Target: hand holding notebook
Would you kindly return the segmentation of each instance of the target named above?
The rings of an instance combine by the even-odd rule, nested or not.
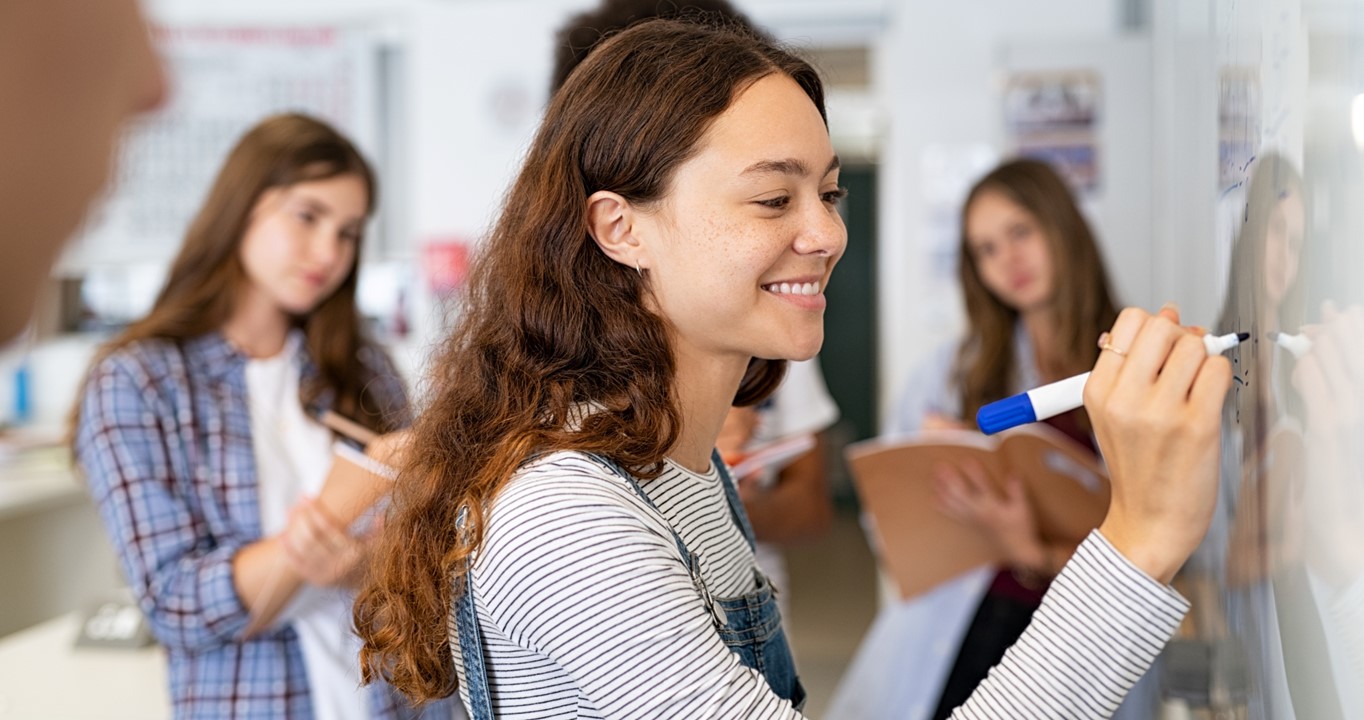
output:
[[[924,432],[899,441],[871,440],[848,447],[847,456],[863,506],[871,519],[881,561],[899,586],[902,597],[909,598],[974,568],[1007,561],[999,549],[973,526],[942,513],[934,483],[935,469],[942,464],[978,463],[994,484],[993,491],[1004,497],[1006,477],[1019,476],[1043,541],[1079,541],[1104,520],[1109,500],[1107,472],[1086,448],[1047,426],[1027,426],[991,438],[977,432],[949,430]]]

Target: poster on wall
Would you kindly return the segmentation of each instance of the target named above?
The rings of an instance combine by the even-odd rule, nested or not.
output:
[[[255,27],[193,26],[158,26],[153,35],[164,62],[171,90],[166,107],[131,124],[121,147],[109,192],[90,216],[61,269],[67,272],[139,262],[168,262],[178,248],[186,230],[231,147],[246,130],[269,114],[292,111],[310,113],[332,124],[352,138],[367,156],[380,163],[378,45],[370,33],[327,26]]]
[[[1096,72],[1085,70],[1018,73],[1008,78],[1003,96],[1006,144],[1013,154],[1045,160],[1055,166],[1078,193],[1092,194],[1099,190],[1102,181],[1099,137],[1101,82]]]

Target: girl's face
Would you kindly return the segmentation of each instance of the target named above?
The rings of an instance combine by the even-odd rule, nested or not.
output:
[[[636,227],[656,308],[671,325],[680,350],[695,349],[706,353],[772,359],[808,359],[818,351],[823,341],[824,292],[833,267],[846,248],[847,233],[837,207],[840,196],[838,164],[827,130],[814,104],[791,78],[775,73],[758,80],[742,92],[704,135],[695,155],[676,170],[668,196],[653,210],[640,214]]]
[[[1282,301],[1297,274],[1301,249],[1305,230],[1305,216],[1301,194],[1289,193],[1279,201],[1269,218],[1265,242],[1264,271],[1267,295],[1274,304]]]
[[[976,196],[967,210],[965,233],[970,257],[982,282],[989,291],[1005,305],[1024,314],[1044,308],[1051,302],[1054,292],[1054,265],[1048,240],[1034,216],[1020,205],[998,191],[986,190]]]
[[[255,205],[239,250],[249,289],[286,315],[302,315],[311,311],[337,289],[351,270],[366,217],[368,194],[363,179],[347,174],[270,189],[262,194]]]

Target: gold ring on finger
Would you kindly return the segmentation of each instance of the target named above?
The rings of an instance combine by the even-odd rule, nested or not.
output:
[[[1114,345],[1110,342],[1105,342],[1100,347],[1100,351],[1109,351],[1114,353],[1120,357],[1125,357],[1126,351]]]

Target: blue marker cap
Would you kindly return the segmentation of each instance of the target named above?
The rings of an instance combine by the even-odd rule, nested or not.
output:
[[[1035,422],[1038,418],[1028,394],[1024,393],[982,406],[976,416],[978,427],[988,436],[1004,430],[1024,424]]]

